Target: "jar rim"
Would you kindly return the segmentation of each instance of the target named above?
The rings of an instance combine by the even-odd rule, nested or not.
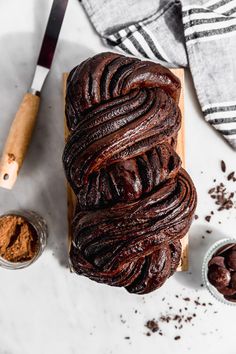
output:
[[[46,242],[48,234],[47,224],[43,218],[36,212],[31,210],[20,209],[18,210],[11,210],[4,213],[0,215],[0,218],[7,216],[18,216],[24,218],[34,229],[37,235],[37,240],[38,246],[36,251],[32,258],[28,260],[20,262],[21,261],[12,262],[4,258],[5,257],[0,256],[0,268],[3,268],[11,270],[16,270],[25,268],[29,266],[35,262],[39,258],[43,252],[46,246]]]

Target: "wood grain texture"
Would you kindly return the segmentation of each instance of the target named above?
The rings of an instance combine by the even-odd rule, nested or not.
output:
[[[71,239],[71,224],[75,207],[76,203],[76,198],[74,193],[72,189],[66,180],[67,198],[67,210],[68,230],[68,246],[70,249]],[[69,73],[63,73],[63,86],[64,108],[64,113],[65,111],[65,105],[66,89],[66,85],[68,74]],[[64,127],[65,143],[69,134],[69,131],[67,127],[66,118],[64,114]]]
[[[180,96],[179,105],[181,111],[182,117],[182,125],[180,130],[178,134],[177,148],[175,149],[181,158],[183,167],[185,167],[185,142],[184,119],[184,69],[178,69],[171,69],[171,71],[180,79],[182,88]],[[73,216],[75,206],[76,202],[76,198],[73,192],[68,183],[67,184],[67,194],[68,216],[68,233],[69,249],[71,242],[71,229],[70,227]],[[181,240],[182,246],[182,252],[180,265],[178,266],[177,271],[184,271],[188,270],[188,234]],[[63,82],[64,104],[64,109],[65,107],[66,83],[68,74],[69,73],[63,73]],[[64,120],[65,142],[67,138],[69,133],[66,123],[66,119],[64,115]]]
[[[16,181],[18,174],[24,160],[31,138],[36,121],[38,111],[39,107],[40,98],[33,94],[27,93],[24,97],[16,114],[11,126],[4,148],[2,156],[0,163],[0,186],[4,188],[11,189]]]
[[[182,161],[182,165],[185,169],[185,125],[184,104],[184,86],[185,88],[184,81],[184,69],[178,69],[180,68],[176,69],[171,69],[172,72],[180,79],[181,83],[181,90],[179,102],[179,106],[181,111],[182,117],[182,123],[180,131],[178,133],[177,147],[176,150]],[[177,271],[187,271],[188,269],[189,264],[188,249],[188,235],[187,233],[185,237],[181,239],[182,249],[181,262],[178,268],[177,267]]]

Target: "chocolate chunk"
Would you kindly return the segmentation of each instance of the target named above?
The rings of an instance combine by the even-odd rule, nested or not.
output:
[[[207,222],[210,222],[211,218],[210,214],[209,216],[206,216],[205,219]]]
[[[227,254],[225,258],[227,266],[232,270],[236,270],[236,250],[230,250]]]
[[[228,301],[236,302],[236,243],[230,243],[221,247],[217,250],[208,264],[208,277],[209,281]]]
[[[219,248],[215,254],[216,255],[220,255],[225,256],[226,252],[227,251],[233,247],[235,245],[232,243],[225,245]]]
[[[236,290],[226,286],[227,287],[217,288],[217,290],[222,294],[228,296],[232,296],[236,294]]]
[[[225,268],[214,264],[209,267],[208,274],[208,278],[210,283],[214,286],[218,288],[221,288],[226,287],[229,285],[230,281],[230,271]]]
[[[231,277],[230,286],[231,288],[236,289],[236,272],[232,272],[234,273],[231,273]]]
[[[232,302],[236,302],[236,295],[232,295],[234,296],[224,296],[225,299]]]
[[[221,169],[223,173],[226,172],[226,165],[224,161],[222,159],[221,162]]]
[[[224,259],[225,258],[220,256],[216,256],[214,257],[209,261],[208,265],[209,267],[213,265],[217,265],[223,267],[225,267]]]

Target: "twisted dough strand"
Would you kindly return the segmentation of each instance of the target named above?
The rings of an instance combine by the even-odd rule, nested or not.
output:
[[[124,287],[130,292],[142,294],[152,291],[161,286],[169,276],[175,272],[181,258],[181,245],[180,240],[188,231],[196,205],[196,190],[187,172],[181,168],[181,160],[175,151],[176,139],[181,122],[181,115],[178,105],[180,90],[180,81],[167,69],[154,63],[126,57],[113,53],[102,53],[87,60],[72,70],[68,78],[66,102],[66,111],[67,123],[70,133],[63,155],[63,160],[66,176],[78,199],[77,205],[72,225],[72,241],[70,253],[71,265],[76,272],[97,281],[111,285]]]

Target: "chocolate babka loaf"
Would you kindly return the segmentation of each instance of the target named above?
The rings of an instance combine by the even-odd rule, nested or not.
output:
[[[150,292],[161,286],[175,271],[180,261],[181,253],[180,239],[186,234],[190,226],[196,205],[196,193],[193,183],[185,170],[181,166],[181,161],[175,150],[177,134],[181,124],[181,115],[178,105],[181,86],[179,80],[167,69],[158,64],[112,53],[101,53],[85,61],[70,72],[67,83],[66,110],[67,123],[70,134],[65,147],[63,158],[64,167],[67,179],[77,198],[77,204],[72,225],[72,239],[70,251],[70,262],[74,271],[98,282],[124,287],[131,293],[142,294]]]

